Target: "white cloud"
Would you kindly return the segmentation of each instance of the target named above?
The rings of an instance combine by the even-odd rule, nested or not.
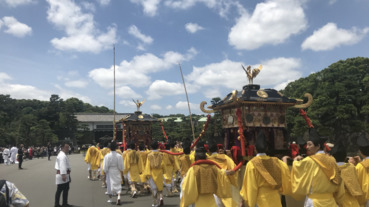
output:
[[[152,37],[142,34],[140,30],[134,25],[131,25],[129,28],[128,33],[140,40],[144,43],[147,44],[151,44],[153,41]]]
[[[180,83],[168,82],[164,80],[155,80],[150,86],[148,90],[147,89],[146,94],[148,94],[148,99],[152,100],[161,98],[164,96],[169,96],[183,94],[185,93],[183,84]],[[197,87],[190,84],[186,84],[187,91],[188,93],[192,93],[196,92]]]
[[[81,100],[86,103],[92,103],[91,99],[87,96],[82,95],[73,91],[68,90],[63,88],[57,84],[53,86],[58,89],[58,92],[56,92],[59,96],[65,100],[71,98],[79,98],[77,99]]]
[[[230,0],[164,0],[164,5],[170,8],[176,9],[180,9],[185,10],[190,8],[194,6],[198,3],[203,3],[205,6],[218,12],[218,14],[222,17],[226,17],[230,11],[231,7],[235,7],[239,10],[243,10],[241,9],[241,5],[238,1]]]
[[[148,53],[138,56],[132,57],[134,58],[130,61],[123,60],[120,65],[116,66],[116,82],[117,86],[128,85],[137,87],[141,87],[149,85],[151,81],[150,76],[148,74],[170,69],[172,67],[176,65],[180,62],[189,60],[195,55],[196,51],[194,48],[189,49],[187,54],[181,54],[176,52],[170,51],[165,53],[162,58],[156,56],[150,53]],[[93,79],[97,83],[101,86],[105,88],[109,88],[113,87],[113,66],[109,68],[100,68],[94,69],[89,72],[89,77]]]
[[[8,16],[6,16],[2,18],[4,26],[7,28],[4,32],[15,36],[18,37],[23,37],[27,35],[31,35],[32,31],[32,28],[25,24],[18,21],[16,18]],[[1,24],[0,22],[0,26],[1,28]]]
[[[121,86],[116,89],[116,95],[122,98],[128,99],[132,98],[130,99],[135,99],[142,98],[142,96],[138,94],[129,87],[127,86]],[[113,93],[114,92],[109,93],[112,95]]]
[[[2,83],[0,83],[0,94],[9,94],[12,98],[19,99],[30,99],[45,100],[43,101],[49,100],[51,93],[47,91],[43,90],[41,90],[33,86],[29,85],[14,84],[6,83],[8,84]]]
[[[0,83],[5,82],[7,80],[11,80],[12,79],[8,74],[1,72],[0,73]]]
[[[134,104],[132,100],[123,100],[118,103],[122,104],[124,107],[135,108],[136,108],[135,102]]]
[[[153,104],[155,105],[151,105],[150,108],[150,109],[154,110],[158,111],[156,110],[160,110],[163,108],[161,106],[157,105]]]
[[[74,1],[68,0],[59,1],[57,0],[47,0],[50,6],[47,12],[48,16],[47,17],[48,21],[55,25],[58,29],[64,30],[67,36],[59,38],[54,38],[50,41],[54,47],[59,50],[68,50],[82,52],[89,52],[98,53],[103,50],[111,49],[113,44],[116,42],[116,27],[115,25],[108,27],[105,33],[102,32],[96,27],[92,13],[84,13],[81,8]]]
[[[229,34],[228,39],[229,44],[233,46],[237,49],[253,50],[268,44],[275,45],[285,42],[288,38],[301,32],[307,28],[307,22],[300,0],[267,0],[266,2],[258,3],[252,15],[250,16],[245,13],[238,19],[236,24],[232,28]]]
[[[329,0],[329,4],[332,5],[336,3],[338,1],[336,0]]]
[[[88,82],[84,80],[70,80],[72,81],[67,81],[65,82],[65,86],[72,88],[85,88],[88,84]]]
[[[165,107],[167,110],[170,110],[174,107],[172,105],[168,105]]]
[[[184,101],[180,101],[176,103],[175,108],[177,109],[184,110],[188,110],[188,103]],[[191,112],[196,111],[194,110],[198,110],[200,109],[200,105],[198,104],[190,103]]]
[[[131,0],[132,3],[136,3],[137,4],[142,5],[142,6],[144,10],[144,14],[150,16],[155,16],[157,13],[158,7],[161,1],[162,0]]]
[[[8,5],[12,7],[16,7],[21,5],[25,5],[30,4],[35,2],[32,0],[5,0],[5,1]]]
[[[205,29],[199,25],[195,23],[187,23],[185,26],[185,27],[188,32],[193,34],[194,33],[195,33],[200,30],[201,30]]]
[[[0,30],[2,26],[3,24],[3,22],[0,18]]]
[[[362,29],[358,29],[354,27],[350,30],[348,30],[337,28],[337,25],[334,23],[328,23],[318,30],[314,31],[312,35],[305,39],[301,46],[303,50],[310,49],[314,51],[320,51],[331,50],[342,45],[352,45],[357,43],[362,40],[369,31],[369,27]]]
[[[207,65],[203,67],[194,67],[192,73],[187,76],[187,78],[192,84],[197,85],[210,87],[214,88],[218,88],[220,86],[228,88],[232,90],[240,90],[242,86],[248,84],[248,80],[246,75],[241,66],[241,64],[246,67],[245,63],[239,62],[234,62],[229,60],[225,60],[219,63],[214,63]],[[263,68],[259,75],[255,78],[254,83],[259,84],[263,87],[273,87],[288,80],[295,80],[301,77],[301,73],[299,70],[301,64],[299,59],[291,58],[286,58],[283,57],[262,61]],[[258,67],[258,64],[251,66],[254,68]]]
[[[99,4],[105,6],[109,4],[111,0],[97,0]]]
[[[205,97],[209,99],[211,99],[215,97],[222,97],[222,95],[218,88],[213,88],[211,89],[206,89],[203,94],[204,94]]]

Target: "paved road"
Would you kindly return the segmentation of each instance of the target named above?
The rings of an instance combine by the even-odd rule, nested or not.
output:
[[[55,180],[55,173],[54,166],[56,157],[54,155],[49,162],[47,158],[28,160],[23,162],[23,170],[18,170],[18,165],[5,166],[4,164],[0,164],[0,179],[5,179],[14,183],[19,189],[30,201],[30,207],[52,207],[54,203],[54,198],[56,189]],[[79,207],[96,207],[113,206],[116,204],[111,204],[106,202],[108,198],[105,194],[106,189],[101,187],[101,181],[91,181],[87,179],[88,172],[87,169],[87,165],[83,160],[83,156],[80,154],[72,154],[69,157],[72,168],[72,182],[70,186],[69,197],[69,203],[74,206]],[[152,199],[151,195],[143,195],[136,198],[132,198],[128,195],[123,195],[121,199],[123,203],[121,204],[126,207],[141,206],[151,206],[152,203]],[[174,197],[164,197],[164,206],[171,207],[175,207],[179,206],[179,196],[178,194]],[[126,193],[126,190],[121,191]]]

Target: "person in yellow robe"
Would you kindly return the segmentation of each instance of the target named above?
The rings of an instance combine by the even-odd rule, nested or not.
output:
[[[345,189],[345,193],[342,200],[341,199],[341,203],[339,203],[339,207],[360,207],[360,205],[358,201],[358,196],[362,196],[363,194],[354,165],[350,163],[345,163],[346,158],[347,154],[346,149],[343,143],[342,139],[336,141],[333,148],[331,148],[330,153],[335,159],[339,168],[340,173],[344,184]]]
[[[153,198],[153,207],[161,206],[164,205],[163,196],[162,197],[163,185],[163,179],[165,171],[165,168],[163,160],[163,155],[159,150],[159,145],[157,141],[153,141],[151,145],[152,150],[153,151],[148,154],[146,162],[145,170],[144,171],[144,175],[148,177],[148,182],[149,182]]]
[[[361,162],[356,165],[356,169],[360,185],[363,192],[363,195],[358,197],[359,204],[363,207],[369,207],[369,140],[365,137],[365,133],[358,137],[357,143],[359,147],[360,154],[363,159]]]
[[[225,154],[223,153],[218,153],[219,148],[219,144],[212,142],[210,145],[208,150],[210,155],[206,158],[218,164],[222,169],[226,170],[230,170],[235,169],[236,165],[232,159]],[[222,202],[225,207],[234,207],[239,206],[241,199],[239,192],[238,185],[238,172],[236,172],[232,175],[228,176],[229,179],[232,185],[231,184],[231,189],[233,196],[233,198],[228,198],[220,200],[222,201],[217,200],[218,203]]]
[[[167,153],[163,153],[163,162],[165,167],[164,178],[164,184],[166,188],[168,193],[167,196],[173,196],[172,188],[173,186],[173,175],[174,175],[178,172],[179,168],[178,162],[177,161],[175,157],[175,155],[172,155]],[[166,145],[166,150],[170,150],[171,147],[174,147],[175,143],[172,142],[174,141],[169,141]]]
[[[337,203],[341,203],[345,193],[344,184],[339,173],[338,167],[334,158],[324,153],[324,145],[325,139],[321,138],[314,128],[309,128],[309,139],[307,142],[307,151],[308,157],[304,158],[300,156],[296,156],[294,160],[291,172],[292,198],[293,197],[298,200],[305,198],[305,206],[322,207],[337,207]]]
[[[87,177],[91,180],[97,180],[97,173],[100,166],[101,158],[101,153],[99,149],[94,146],[92,146],[88,148],[88,149],[85,156],[85,162],[90,166],[88,167],[89,173],[89,177]]]
[[[140,175],[142,172],[142,162],[141,158],[138,153],[135,149],[135,143],[132,142],[128,144],[128,148],[126,152],[127,152],[124,158],[124,169],[123,173],[128,174],[130,185],[131,191],[131,195],[134,199],[135,198],[137,194],[137,183],[140,182]]]
[[[216,165],[210,164],[199,164],[191,167],[188,171],[185,177],[182,182],[182,190],[180,198],[180,207],[185,207],[193,205],[193,204],[197,207],[217,207],[214,195],[220,198],[231,198],[232,194],[230,190],[231,184],[227,176],[228,173],[232,173],[232,171],[226,171],[223,169],[219,169]],[[206,160],[206,150],[202,147],[198,147],[195,154],[196,160]]]
[[[261,130],[257,137],[255,144],[257,155],[254,157],[247,163],[241,190],[241,195],[243,199],[248,205],[250,207],[260,206],[261,207],[282,207],[281,200],[281,194],[286,195],[291,193],[290,176],[290,172],[287,164],[275,157],[267,156],[268,149],[264,132]]]
[[[100,169],[102,169],[103,163],[104,158],[106,154],[108,154],[110,152],[110,148],[108,148],[108,143],[107,141],[103,143],[104,148],[100,150],[101,154]],[[102,187],[107,187],[106,184],[106,176],[103,170],[101,170],[101,177],[102,183]]]
[[[172,185],[171,187],[172,193],[178,193],[177,184],[179,176],[179,156],[177,155],[171,155],[174,157],[175,161],[175,165],[176,170],[173,170],[172,181]],[[178,153],[182,151],[177,146],[177,142],[173,141],[172,141],[168,143],[170,148],[169,151],[174,153]]]
[[[182,180],[182,182],[184,178],[192,163],[193,163],[190,158],[191,148],[190,149],[191,143],[188,141],[184,141],[182,145],[184,154],[179,156],[179,160],[180,174]]]
[[[148,150],[145,150],[145,145],[142,143],[143,144],[139,145],[139,153],[138,151],[141,161],[141,169],[144,171],[146,165],[147,155],[152,151]],[[150,191],[150,185],[148,184],[146,176],[145,177],[144,173],[141,173],[140,176],[140,181],[142,186],[143,184],[143,188],[148,194]],[[142,189],[141,187],[141,192],[143,192]]]

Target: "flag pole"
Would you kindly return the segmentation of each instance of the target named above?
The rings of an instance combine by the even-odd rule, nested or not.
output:
[[[113,61],[114,65],[113,70],[114,68],[114,113],[113,120],[114,118],[113,123],[113,139],[115,142],[116,138],[116,122],[115,124],[116,118],[116,96],[115,91],[116,87],[115,82],[115,43],[114,45],[113,50],[114,56],[113,54],[114,58]]]
[[[189,100],[187,91],[185,82],[182,71],[180,63],[178,63],[182,79],[183,83],[186,96],[187,100],[188,107],[190,120],[191,128],[192,130],[193,140],[197,139],[195,138],[194,127],[192,120],[192,118]]]

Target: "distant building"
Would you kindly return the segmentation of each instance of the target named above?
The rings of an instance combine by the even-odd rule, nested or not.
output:
[[[79,123],[79,130],[84,130],[88,129],[88,131],[92,132],[92,140],[95,140],[95,142],[99,142],[99,138],[106,136],[111,137],[113,137],[113,126],[114,114],[102,113],[77,113],[75,116]],[[116,123],[117,123],[122,119],[129,117],[133,113],[117,113],[115,116]],[[117,130],[116,134],[118,141],[122,134],[122,128],[121,124],[117,124]]]

